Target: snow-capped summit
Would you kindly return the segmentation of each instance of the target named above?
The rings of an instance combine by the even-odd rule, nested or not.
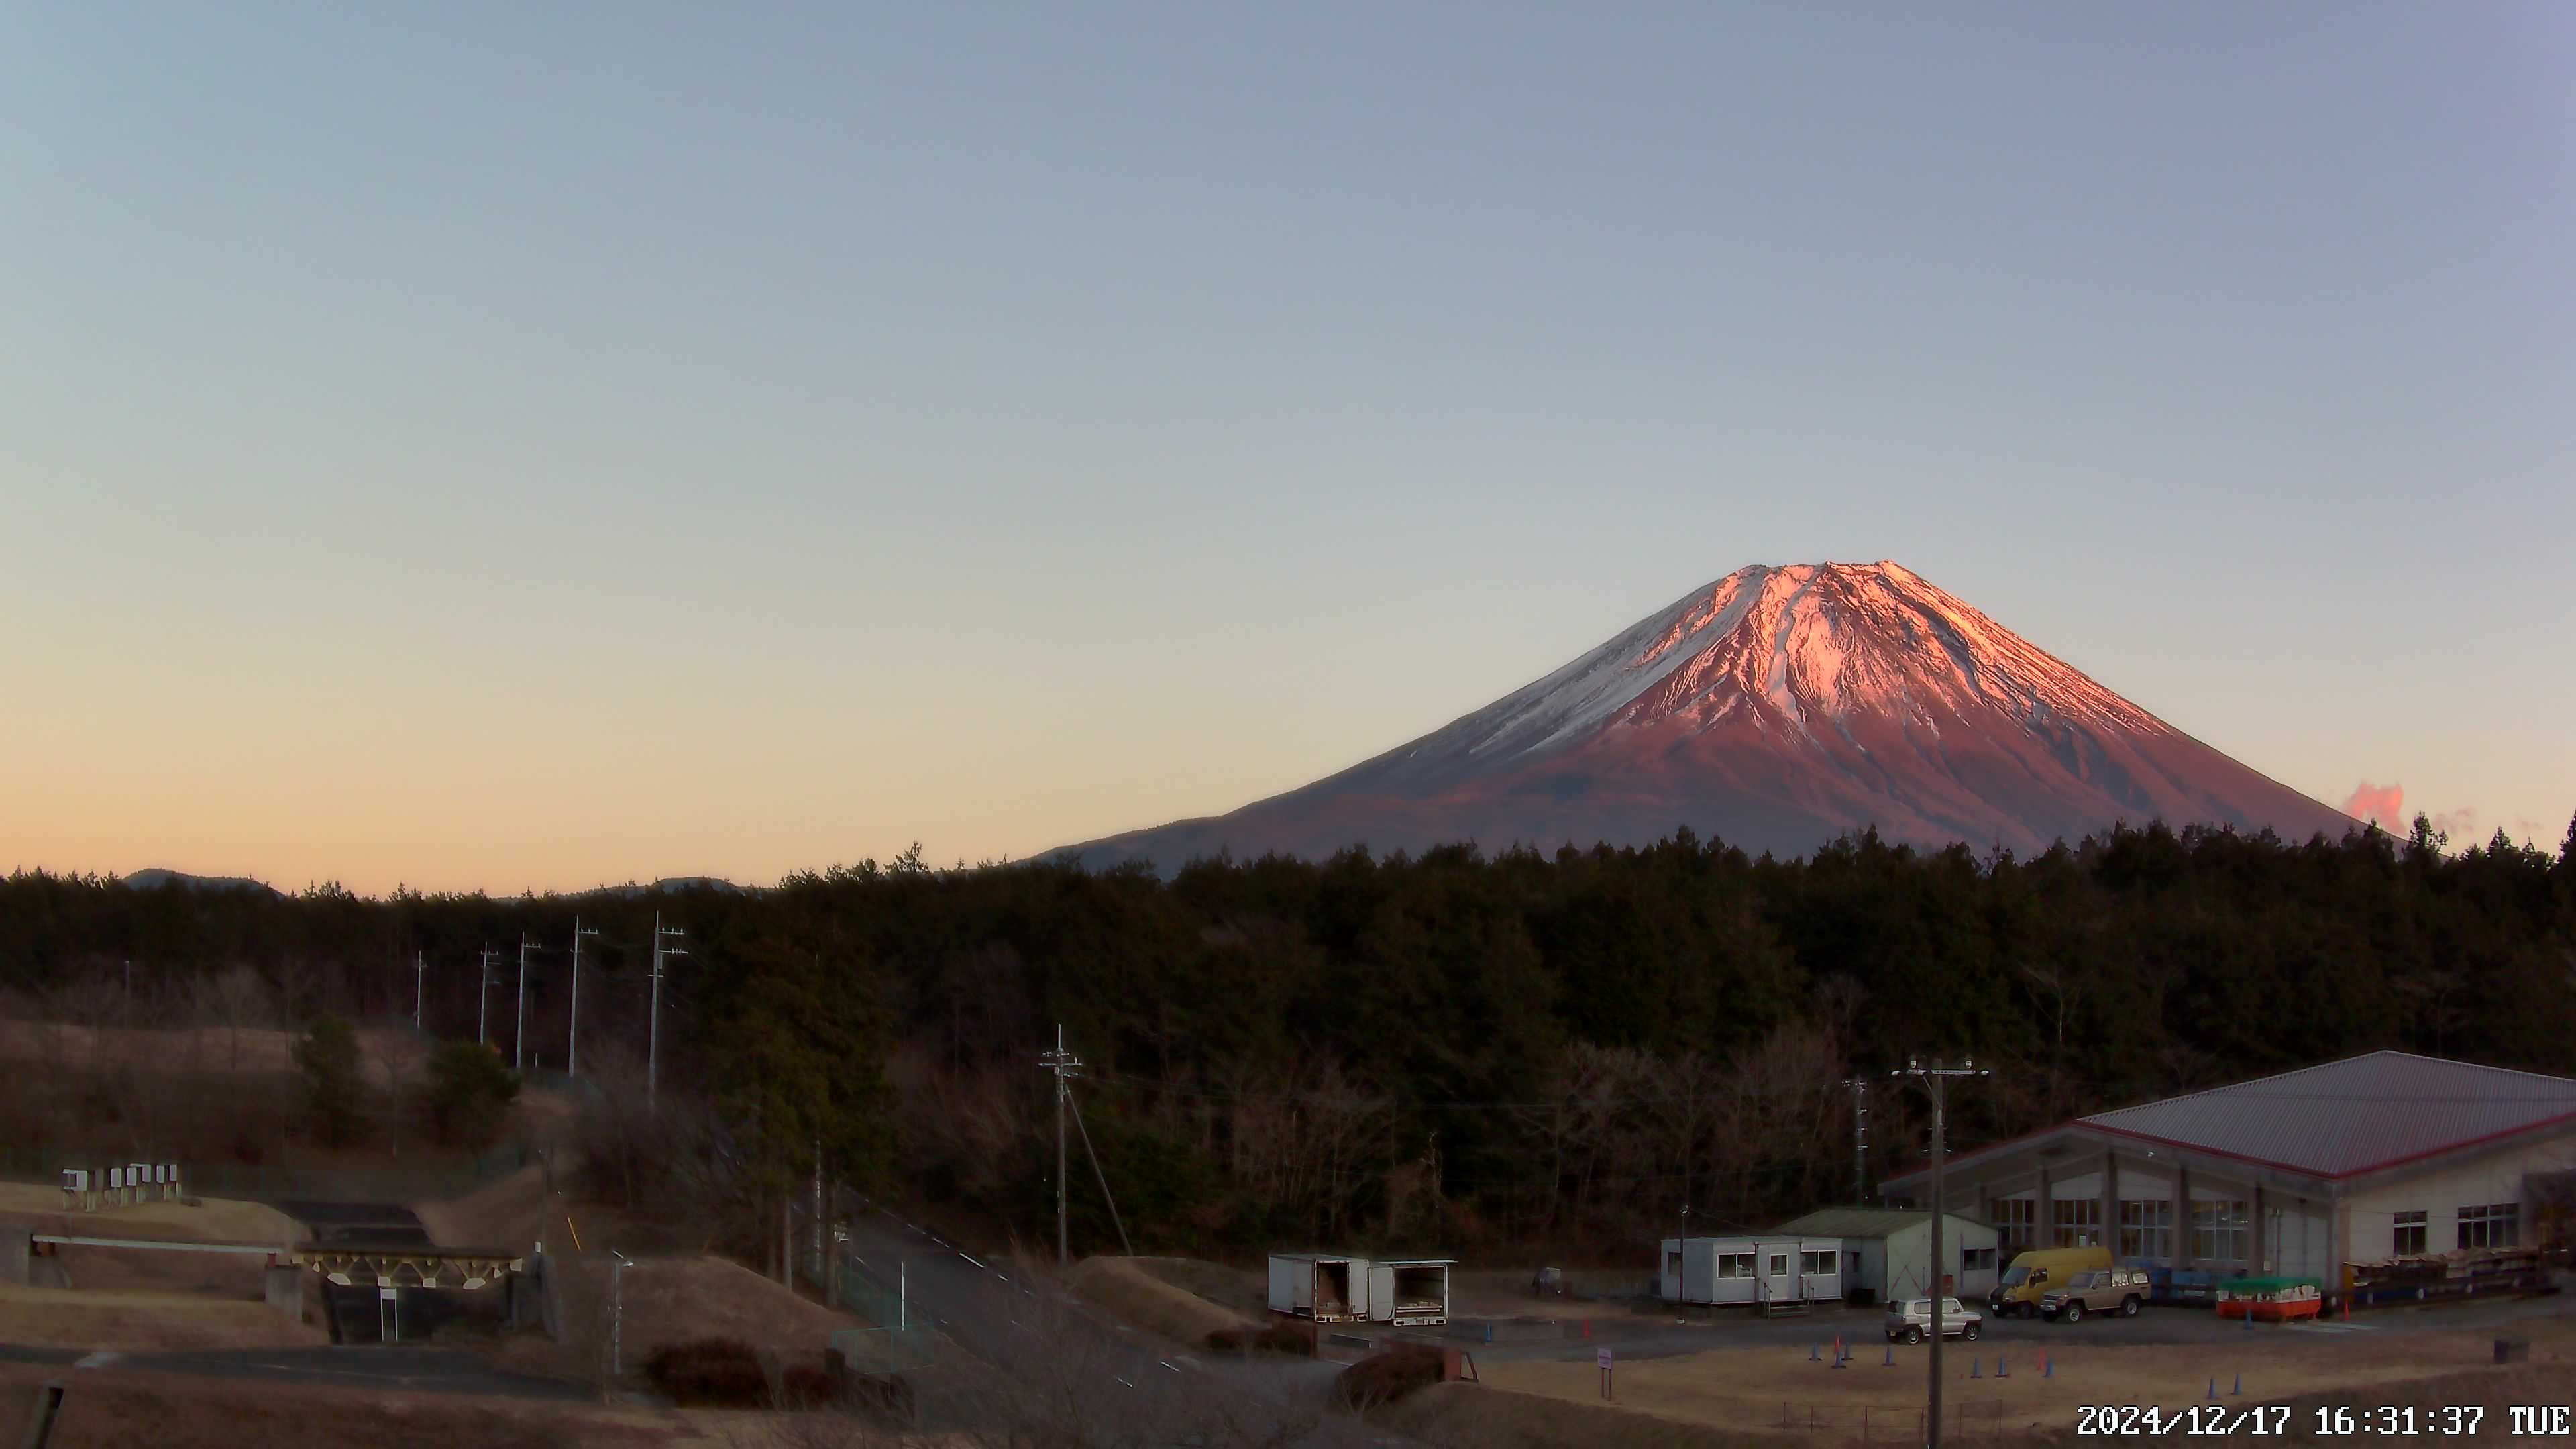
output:
[[[1093,864],[1145,858],[1165,871],[1213,853],[1325,855],[1356,842],[1382,852],[1469,839],[1487,847],[1647,843],[1685,827],[1751,850],[1803,855],[1842,833],[1875,825],[1883,836],[1935,847],[1957,841],[2029,852],[2126,821],[2273,828],[2287,837],[2338,836],[2356,822],[2196,742],[1898,563],[1749,566],[1681,597],[1563,668],[1425,737],[1320,782],[1216,818],[1186,821],[1074,848]]]

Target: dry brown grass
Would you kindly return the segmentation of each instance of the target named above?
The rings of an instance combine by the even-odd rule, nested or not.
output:
[[[2382,1403],[2395,1385],[2488,1366],[2495,1337],[2513,1333],[2532,1339],[2533,1372],[2576,1373],[2576,1329],[2546,1320],[2502,1330],[2401,1332],[2337,1335],[2257,1331],[2243,1344],[2140,1345],[2099,1342],[2050,1349],[2055,1373],[2044,1378],[2033,1351],[2015,1348],[2011,1377],[1997,1379],[1995,1345],[1959,1345],[1947,1355],[1948,1402],[1977,1433],[1994,1424],[2015,1431],[2072,1429],[2079,1408],[2108,1403],[2182,1408],[2204,1400],[2213,1379],[2224,1396],[2243,1378],[2243,1404],[2318,1395],[2355,1394]],[[1925,1349],[1898,1349],[1896,1368],[1882,1368],[1884,1343],[1870,1341],[1848,1369],[1807,1362],[1805,1346],[1739,1348],[1618,1365],[1616,1411],[1668,1422],[1751,1433],[1774,1429],[1784,1418],[1821,1425],[1806,1442],[1859,1441],[1865,1408],[1880,1440],[1899,1427],[1910,1430],[1924,1395]],[[1542,1361],[1485,1364],[1481,1376],[1488,1387],[1600,1409],[1598,1370],[1592,1363]],[[1968,1378],[1972,1358],[1984,1373]]]
[[[53,1449],[229,1449],[246,1444],[285,1449],[461,1449],[625,1449],[629,1446],[716,1446],[730,1443],[720,1431],[675,1413],[439,1394],[240,1382],[120,1369],[66,1370],[0,1364],[0,1443],[20,1444],[36,1388],[49,1378],[69,1387],[52,1442]]]
[[[1197,1296],[1221,1308],[1257,1319],[1268,1315],[1267,1280],[1260,1270],[1236,1268],[1205,1260],[1171,1257],[1138,1257],[1129,1260],[1151,1276]]]
[[[1369,1415],[1369,1421],[1430,1445],[1501,1449],[1552,1449],[1568,1445],[1598,1446],[1602,1449],[1736,1449],[1740,1446],[1813,1445],[1813,1440],[1728,1430],[1649,1417],[1595,1402],[1589,1404],[1528,1395],[1474,1383],[1436,1385]]]
[[[523,1251],[540,1238],[559,1238],[567,1251],[573,1246],[564,1227],[562,1199],[547,1188],[544,1167],[532,1164],[465,1197],[448,1201],[414,1204],[414,1209],[435,1242],[452,1247],[505,1247]]]
[[[0,1182],[0,1220],[43,1224],[38,1231],[175,1241],[292,1244],[305,1236],[299,1224],[278,1210],[263,1204],[220,1199],[168,1200],[65,1214],[61,1191],[52,1185]]]
[[[324,1328],[300,1323],[258,1302],[168,1294],[123,1294],[0,1285],[0,1341],[26,1346],[151,1351],[309,1346],[328,1342]]]
[[[64,1064],[85,1067],[132,1067],[154,1072],[185,1070],[236,1072],[243,1074],[295,1074],[293,1051],[299,1032],[272,1028],[244,1028],[238,1031],[218,1026],[187,1028],[92,1028],[67,1024],[0,1018],[0,1062]],[[363,1028],[357,1032],[364,1074],[371,1083],[383,1080],[388,1066],[404,1076],[415,1075],[427,1058],[428,1044],[408,1032]]]
[[[1254,1320],[1250,1314],[1233,1312],[1160,1278],[1136,1260],[1120,1258],[1091,1258],[1074,1265],[1069,1284],[1078,1295],[1124,1322],[1196,1349],[1204,1348],[1210,1332],[1239,1327]]]

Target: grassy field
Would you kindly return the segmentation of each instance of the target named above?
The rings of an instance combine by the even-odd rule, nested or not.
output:
[[[2488,1373],[2495,1330],[2442,1332],[2270,1333],[2240,1345],[2094,1345],[2052,1352],[2052,1372],[2044,1376],[2035,1354],[2015,1354],[2009,1378],[1997,1378],[1994,1346],[1962,1346],[1947,1356],[1947,1401],[1971,1432],[2072,1430],[2084,1406],[2155,1404],[2177,1410],[2206,1400],[2211,1383],[2236,1405],[2338,1393],[2382,1403],[2393,1385],[2448,1374]],[[1869,1343],[1849,1368],[1808,1362],[1804,1346],[1738,1348],[1618,1365],[1615,1383],[1617,1407],[1626,1413],[1681,1424],[1748,1433],[1801,1425],[1812,1441],[1893,1441],[1911,1433],[1925,1394],[1925,1349],[1897,1350],[1897,1368],[1882,1367],[1884,1344]],[[1482,1370],[1486,1386],[1565,1403],[1601,1407],[1599,1374],[1594,1364],[1538,1361],[1491,1364]],[[2538,1320],[2510,1331],[2532,1339],[2532,1364],[2519,1372],[2576,1375],[2576,1331],[2555,1320]]]
[[[302,1324],[260,1302],[162,1293],[111,1293],[0,1285],[0,1341],[26,1346],[147,1351],[305,1346],[328,1342],[322,1327]]]

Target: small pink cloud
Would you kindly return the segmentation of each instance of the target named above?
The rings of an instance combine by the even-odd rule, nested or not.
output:
[[[2395,783],[2378,787],[2365,781],[2359,785],[2342,807],[2344,813],[2364,822],[2375,823],[2389,833],[2404,835],[2410,828],[2403,815],[2403,786]]]

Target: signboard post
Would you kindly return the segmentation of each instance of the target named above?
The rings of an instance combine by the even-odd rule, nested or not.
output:
[[[1614,1401],[1613,1380],[1613,1353],[1610,1348],[1604,1347],[1597,1350],[1596,1358],[1601,1377],[1601,1395],[1604,1401]]]

